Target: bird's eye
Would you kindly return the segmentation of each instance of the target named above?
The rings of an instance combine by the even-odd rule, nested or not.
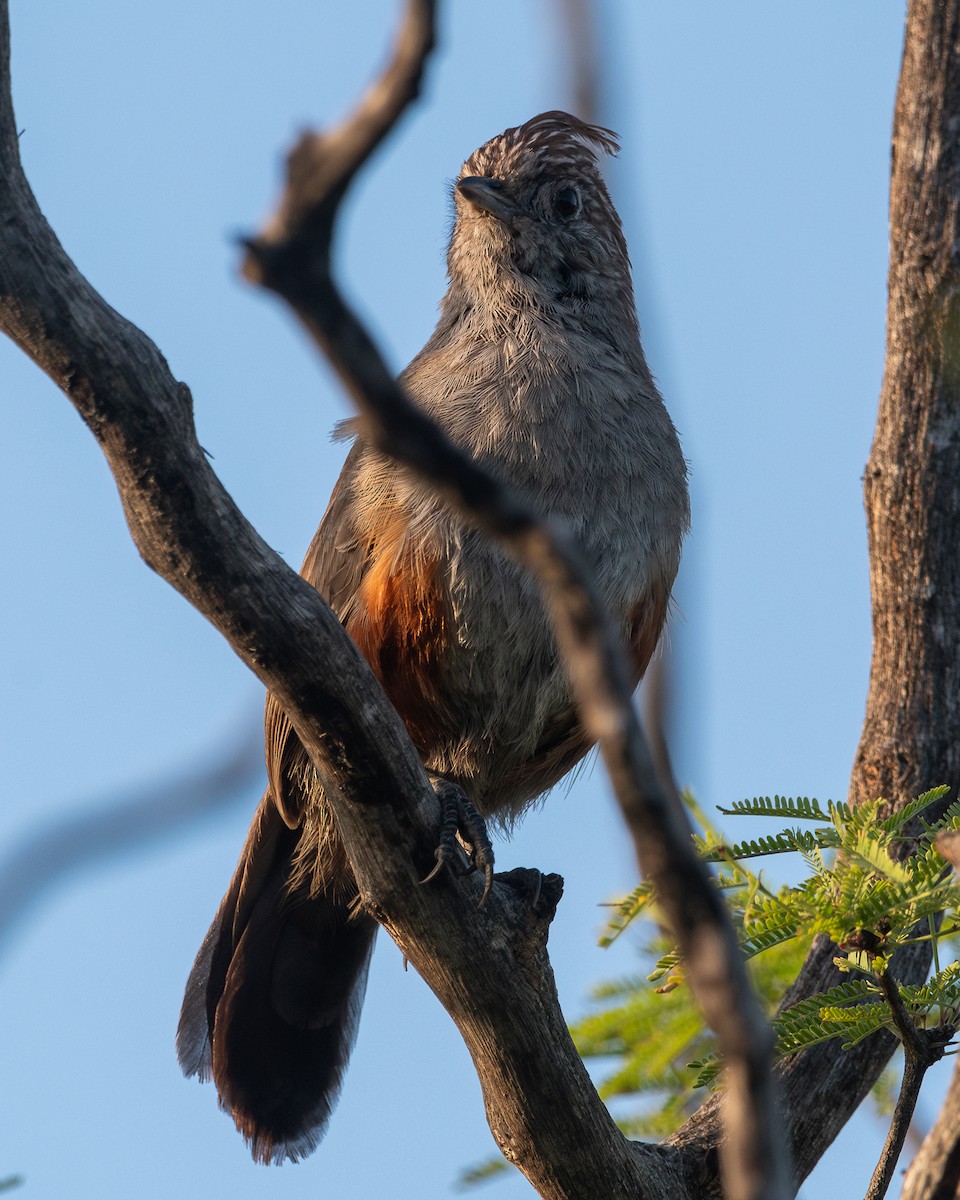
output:
[[[553,202],[554,210],[557,216],[563,220],[568,220],[578,213],[580,206],[580,198],[576,190],[570,187],[565,187],[558,191]]]

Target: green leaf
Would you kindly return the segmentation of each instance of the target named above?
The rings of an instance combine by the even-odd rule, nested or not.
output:
[[[760,817],[773,817],[790,820],[811,820],[826,823],[830,822],[829,810],[824,812],[817,800],[805,797],[791,798],[776,795],[772,797],[756,797],[751,800],[735,802],[729,809],[718,805],[718,811],[726,815],[738,815]]]
[[[848,1049],[883,1028],[888,1028],[896,1032],[890,1009],[884,1002],[860,1006],[850,1010],[826,1008],[821,1012],[825,1027],[835,1027],[835,1036],[843,1036],[843,1048]]]
[[[600,946],[606,947],[612,944],[636,918],[646,911],[653,899],[653,886],[649,883],[643,882],[621,901],[616,904],[614,913],[608,920],[599,941]]]
[[[860,860],[886,878],[901,883],[907,883],[911,877],[910,870],[890,857],[889,840],[885,844],[878,835],[878,830],[865,829],[858,832],[852,852]]]
[[[653,969],[647,976],[648,982],[659,983],[663,978],[671,973],[680,969],[681,965],[681,958],[679,951],[673,950],[658,959]]]
[[[740,945],[745,957],[749,959],[771,949],[776,946],[793,939],[797,936],[797,930],[795,925],[791,923],[780,926],[772,926],[741,936]]]
[[[880,822],[880,828],[884,831],[890,833],[898,832],[915,817],[945,796],[951,789],[946,785],[940,785],[915,798]]]
[[[883,1002],[879,989],[873,981],[865,978],[857,978],[836,986],[827,991],[801,1001],[777,1015],[773,1022],[777,1040],[777,1050],[780,1055],[790,1054],[838,1036],[850,1036],[850,1023],[842,1015],[851,1005],[861,1009],[876,1009],[889,1019],[889,1010]]]
[[[697,1088],[715,1086],[723,1067],[723,1061],[720,1055],[716,1053],[709,1053],[698,1059],[690,1061],[687,1065],[690,1069],[695,1070],[697,1074],[693,1086]]]
[[[810,851],[814,849],[840,845],[840,841],[830,829],[819,829],[814,831],[792,830],[787,829],[778,834],[733,844],[707,842],[694,836],[694,840],[701,857],[708,862],[729,861],[783,853]]]
[[[946,790],[938,787],[914,799],[897,814],[884,813],[886,802],[877,798],[852,810],[847,804],[777,796],[741,801],[724,813],[777,818],[785,823],[816,822],[812,829],[788,825],[772,835],[738,842],[730,840],[698,808],[692,809],[703,835],[694,841],[707,861],[723,864],[713,880],[728,906],[745,960],[770,1012],[793,978],[813,937],[824,932],[842,948],[834,960],[845,973],[843,983],[774,1016],[778,1054],[788,1054],[836,1037],[847,1047],[882,1028],[893,1029],[892,1016],[876,980],[897,947],[912,941],[933,940],[946,967],[925,984],[900,988],[905,1009],[919,1025],[942,1027],[946,1037],[960,1025],[960,962],[949,962],[960,950],[960,939],[947,955],[946,930],[960,934],[960,885],[933,845],[935,830],[923,824],[923,812],[944,798]],[[716,1085],[722,1067],[715,1039],[694,1008],[680,956],[648,918],[656,915],[656,895],[644,884],[617,905],[603,936],[611,941],[630,926],[639,932],[644,965],[657,991],[637,975],[596,988],[593,1003],[601,1007],[572,1028],[582,1054],[617,1061],[599,1087],[605,1098],[633,1096],[641,1106],[623,1127],[662,1135],[685,1118],[700,1101],[703,1088]],[[799,884],[773,888],[748,866],[752,858],[792,852],[801,855],[811,872]],[[960,829],[960,801],[950,807],[936,827]],[[915,854],[904,858],[904,829],[909,826]],[[944,932],[937,934],[934,918],[943,915]]]

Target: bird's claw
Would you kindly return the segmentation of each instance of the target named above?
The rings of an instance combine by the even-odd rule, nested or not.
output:
[[[467,875],[478,869],[484,876],[484,888],[478,907],[482,908],[488,899],[493,881],[494,853],[483,818],[458,785],[437,777],[432,782],[441,805],[441,826],[439,843],[435,851],[436,864],[420,884],[430,883],[446,866],[455,875]],[[463,850],[468,854],[469,866],[465,871],[461,867]]]

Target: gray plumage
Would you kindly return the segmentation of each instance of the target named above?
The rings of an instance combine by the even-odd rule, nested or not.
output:
[[[621,227],[597,167],[597,154],[617,149],[612,133],[553,111],[493,138],[465,162],[454,190],[456,217],[448,253],[449,286],[434,335],[400,378],[409,393],[465,451],[520,490],[540,511],[567,519],[586,548],[603,599],[619,625],[639,679],[662,629],[688,518],[686,471],[677,436],[645,362],[634,310],[628,257]],[[324,594],[370,663],[408,728],[430,774],[458,783],[482,814],[509,821],[565,774],[588,750],[535,581],[405,470],[356,440],[301,573]],[[184,1072],[212,1078],[258,1160],[297,1158],[313,1149],[331,1112],[355,1032],[376,927],[368,915],[350,912],[357,891],[332,817],[305,753],[280,708],[268,697],[266,715],[268,785],[230,888],[190,975],[177,1042]]]

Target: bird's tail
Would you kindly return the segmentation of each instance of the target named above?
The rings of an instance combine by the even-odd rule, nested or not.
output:
[[[285,826],[268,793],[262,800],[229,889],[201,947],[187,983],[177,1036],[178,1059],[185,1075],[215,1080],[221,1106],[230,1112],[258,1162],[295,1160],[311,1152],[320,1140],[335,1103],[358,1024],[377,924],[362,913],[352,917],[347,905],[322,892],[309,895],[303,887],[292,892],[288,883],[299,834]]]

